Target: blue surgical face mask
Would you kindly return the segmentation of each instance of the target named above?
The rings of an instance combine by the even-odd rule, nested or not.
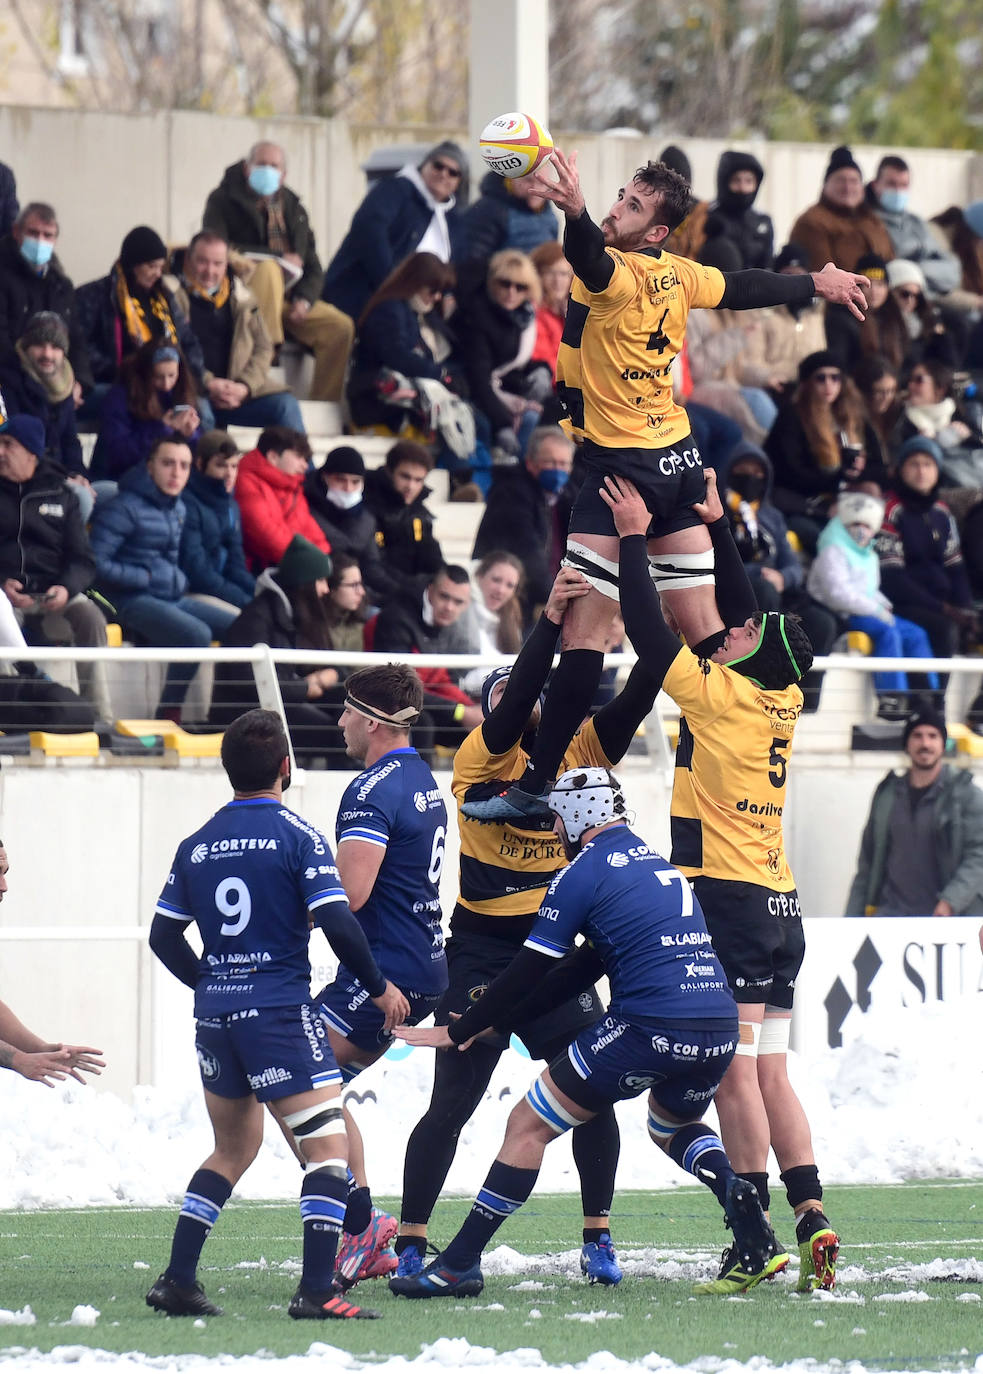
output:
[[[45,266],[49,263],[53,255],[54,245],[52,241],[29,236],[25,236],[20,245],[20,253],[31,266],[36,268]]]
[[[904,212],[910,199],[908,190],[894,188],[887,188],[881,192],[879,198],[882,208],[891,213],[899,213]]]
[[[265,197],[274,195],[280,187],[280,173],[278,169],[269,165],[258,165],[251,168],[248,175],[248,182],[252,190],[257,194]]]
[[[548,493],[556,494],[562,491],[567,484],[569,477],[569,472],[561,469],[542,469],[537,475],[540,486]]]

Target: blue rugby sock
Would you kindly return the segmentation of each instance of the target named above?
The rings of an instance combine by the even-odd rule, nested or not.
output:
[[[531,1193],[538,1177],[539,1169],[523,1169],[507,1165],[496,1160],[493,1164],[467,1218],[457,1234],[443,1253],[442,1258],[450,1268],[457,1270],[468,1269],[479,1261],[482,1252],[490,1239],[505,1220],[525,1202]]]
[[[734,1172],[719,1137],[701,1121],[683,1126],[673,1135],[668,1148],[669,1155],[681,1168],[690,1173],[711,1190],[721,1206],[725,1206],[727,1185],[734,1176]]]
[[[338,1243],[345,1213],[348,1188],[348,1181],[325,1167],[305,1174],[300,1200],[300,1209],[303,1226],[302,1285],[310,1294],[326,1294],[330,1289],[334,1276]]]
[[[232,1193],[232,1184],[223,1176],[211,1170],[199,1169],[189,1182],[173,1237],[170,1259],[166,1272],[167,1276],[183,1287],[192,1287],[196,1280],[196,1271],[202,1248],[225,1203]]]

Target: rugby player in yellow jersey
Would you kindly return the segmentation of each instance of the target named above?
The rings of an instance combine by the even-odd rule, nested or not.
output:
[[[526,180],[565,213],[564,251],[575,273],[557,365],[558,394],[567,414],[562,424],[580,444],[586,475],[570,519],[566,561],[584,573],[592,588],[564,619],[561,662],[553,678],[532,758],[520,781],[497,795],[465,804],[465,814],[484,820],[546,814],[543,794],[556,775],[563,751],[588,709],[602,672],[604,645],[618,602],[618,544],[610,513],[600,496],[606,474],[622,474],[635,482],[652,516],[647,533],[651,577],[690,645],[701,648],[719,624],[714,596],[714,553],[704,525],[691,507],[703,497],[703,466],[684,411],[673,398],[671,364],[683,345],[688,311],[697,307],[740,309],[806,302],[816,295],[846,306],[862,320],[864,278],[828,264],[818,273],[793,276],[756,270],[727,273],[664,252],[660,245],[691,209],[689,184],[664,164],[649,162],[624,186],[599,227],[587,214],[575,160],[554,149],[555,184],[538,172]]]
[[[706,499],[694,506],[714,544],[720,613],[706,655],[683,647],[662,619],[658,596],[647,571],[645,543],[649,512],[635,485],[622,478],[608,478],[603,496],[621,540],[619,565],[622,614],[635,651],[682,710],[671,810],[672,863],[693,881],[714,944],[739,1007],[740,1043],[715,1097],[723,1141],[736,1171],[754,1184],[766,1210],[769,1204],[767,1165],[769,1146],[773,1149],[795,1218],[800,1257],[799,1291],[834,1287],[838,1240],[821,1207],[822,1192],[807,1118],[788,1078],[786,1062],[795,981],[805,952],[799,901],[784,849],[782,827],[791,744],[804,699],[797,683],[812,664],[812,646],[796,617],[760,612],[716,490],[715,473],[706,470]],[[732,1246],[724,1255],[719,1275],[703,1292],[741,1292],[751,1282]]]
[[[460,895],[451,917],[447,954],[449,986],[434,1016],[438,1026],[466,1010],[510,962],[527,937],[550,882],[567,861],[561,840],[553,833],[553,818],[480,823],[462,814],[465,801],[522,774],[539,714],[539,698],[551,665],[564,616],[588,593],[585,578],[573,569],[560,568],[544,612],[512,667],[497,668],[486,680],[482,693],[483,723],[469,734],[455,756],[453,783],[460,819]],[[509,1037],[500,1033],[477,1041],[464,1053],[437,1055],[431,1104],[412,1132],[406,1150],[399,1236],[395,1244],[402,1277],[424,1268],[429,1219],[455,1155],[460,1133],[475,1111]],[[620,1141],[613,1111],[606,1109],[572,1133],[573,1156],[581,1179],[584,1226],[581,1269],[589,1281],[614,1284],[622,1278],[610,1240],[609,1219]],[[659,686],[645,665],[636,664],[622,692],[581,728],[565,750],[563,768],[612,767],[624,756],[639,725],[651,710]],[[533,1011],[520,1020],[517,1031],[533,1058],[549,1059],[602,1013],[595,991],[568,996],[546,1015]]]

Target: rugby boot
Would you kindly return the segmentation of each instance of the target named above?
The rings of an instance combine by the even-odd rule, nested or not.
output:
[[[503,784],[499,791],[485,797],[466,796],[461,805],[461,811],[466,817],[486,822],[510,821],[515,822],[553,820],[544,795],[533,794],[522,789],[515,784]]]
[[[463,1271],[456,1271],[443,1263],[442,1256],[438,1255],[436,1259],[418,1273],[392,1277],[389,1281],[389,1288],[393,1294],[413,1299],[426,1299],[451,1295],[457,1298],[478,1296],[484,1290],[483,1278],[479,1263]]]
[[[223,1309],[208,1300],[200,1283],[196,1282],[190,1287],[183,1287],[165,1274],[160,1275],[146,1295],[146,1304],[158,1311],[175,1316],[222,1316]]]
[[[335,1281],[345,1292],[363,1279],[390,1275],[397,1267],[399,1261],[389,1246],[399,1228],[396,1218],[373,1207],[369,1225],[360,1233],[343,1235],[336,1264]]]
[[[716,1280],[695,1286],[694,1292],[700,1294],[726,1294],[747,1291],[766,1278],[770,1278],[785,1268],[790,1260],[788,1254],[781,1252],[773,1231],[761,1207],[757,1191],[750,1182],[735,1175],[728,1184],[725,1205],[725,1223],[734,1233],[733,1245],[723,1252],[720,1269]]]
[[[407,1246],[397,1254],[397,1267],[394,1274],[390,1279],[390,1288],[394,1278],[400,1278],[420,1274],[425,1266],[426,1240],[421,1238],[418,1244],[414,1243]]]
[[[288,1314],[291,1318],[301,1320],[319,1320],[378,1319],[382,1316],[378,1311],[359,1307],[349,1302],[344,1296],[333,1289],[327,1294],[311,1294],[300,1285],[288,1305]]]
[[[735,1244],[722,1252],[720,1267],[716,1278],[707,1282],[694,1285],[692,1292],[697,1295],[734,1295],[748,1290],[766,1278],[770,1279],[787,1266],[789,1259],[787,1254],[777,1254],[768,1261],[762,1271],[752,1272],[744,1267]]]
[[[796,1286],[796,1292],[810,1292],[816,1289],[831,1290],[835,1287],[835,1269],[839,1247],[839,1239],[822,1211],[814,1209],[805,1213],[799,1220],[796,1227],[796,1236],[799,1248],[800,1262],[799,1277]]]
[[[605,1231],[597,1242],[584,1243],[580,1258],[580,1269],[590,1284],[599,1283],[603,1285],[613,1286],[619,1283],[623,1277],[609,1233]]]

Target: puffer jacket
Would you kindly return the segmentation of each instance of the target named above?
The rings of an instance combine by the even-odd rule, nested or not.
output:
[[[248,605],[255,593],[255,579],[246,566],[238,505],[221,480],[207,476],[198,469],[192,469],[187,487],[183,495],[186,513],[178,562],[187,577],[189,592],[214,596],[241,608]]]
[[[235,495],[241,513],[244,549],[248,563],[254,573],[277,564],[294,535],[299,533],[323,552],[330,552],[328,541],[312,516],[303,492],[304,475],[291,476],[274,467],[257,448],[245,454],[240,463]]]
[[[705,237],[700,252],[702,261],[710,261],[720,241],[725,240],[738,251],[741,269],[771,269],[774,256],[774,231],[771,216],[751,208],[765,172],[759,161],[750,154],[728,149],[720,157],[717,172],[717,198],[708,206],[704,227]],[[735,172],[750,170],[757,180],[757,187],[749,199],[745,194],[729,191],[728,182]]]
[[[114,604],[122,604],[129,597],[145,594],[170,602],[179,600],[187,591],[187,579],[178,562],[186,511],[182,497],[166,495],[153,481],[144,465],[123,474],[118,495],[105,504],[98,502],[94,511],[91,530],[91,543],[96,562],[97,587]]]

